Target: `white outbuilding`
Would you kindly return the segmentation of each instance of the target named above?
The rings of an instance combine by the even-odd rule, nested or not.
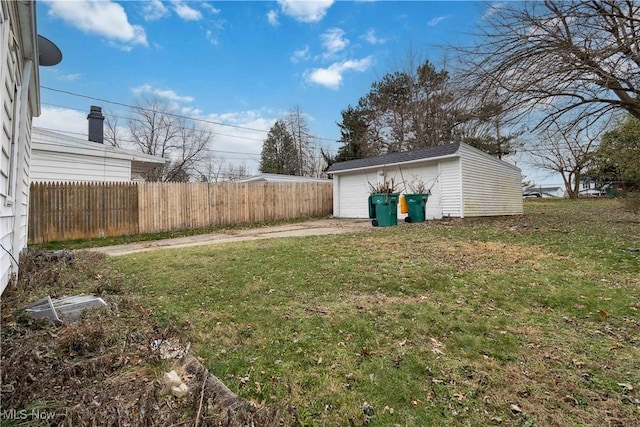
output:
[[[409,151],[388,154],[383,156],[346,161],[333,164],[327,172],[333,176],[333,215],[338,218],[369,218],[368,197],[371,191],[371,187],[384,180],[393,181],[397,188],[397,193],[413,194],[411,187],[421,183],[431,192],[426,205],[426,219],[439,219],[445,217],[467,217],[513,215],[523,214],[522,179],[521,170],[515,166],[463,143],[453,143]],[[406,215],[398,213],[400,219]]]
[[[145,154],[75,137],[61,133],[33,127],[32,138],[31,182],[128,182],[141,180],[140,176],[153,168],[160,167],[166,162],[165,158]]]

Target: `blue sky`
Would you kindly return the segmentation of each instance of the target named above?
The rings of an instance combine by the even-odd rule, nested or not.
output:
[[[85,137],[87,129],[86,116],[90,105],[100,105],[105,112],[125,116],[126,107],[104,101],[132,105],[144,95],[155,95],[173,103],[183,115],[205,120],[215,133],[212,154],[229,162],[244,163],[251,171],[257,171],[262,142],[273,123],[297,105],[305,114],[316,145],[334,150],[338,147],[340,111],[366,94],[372,84],[385,74],[403,68],[410,51],[439,65],[447,56],[446,44],[469,43],[470,35],[480,25],[488,4],[479,2],[393,1],[180,1],[39,0],[37,4],[38,33],[55,42],[63,53],[63,60],[57,67],[40,67],[42,115],[34,121],[34,125]]]

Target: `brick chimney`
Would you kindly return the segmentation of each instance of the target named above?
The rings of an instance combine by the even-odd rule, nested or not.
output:
[[[103,130],[103,125],[104,117],[102,113],[101,107],[95,106],[91,106],[89,115],[87,116],[88,122],[88,140],[94,142],[102,144],[104,143]]]

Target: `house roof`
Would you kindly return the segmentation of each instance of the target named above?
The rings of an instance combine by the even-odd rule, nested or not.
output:
[[[141,153],[136,151],[124,149],[77,138],[56,132],[50,131],[37,127],[33,127],[32,140],[32,150],[48,151],[98,157],[105,158],[122,159],[131,161],[131,170],[133,175],[141,174],[147,171],[165,163],[166,159],[156,156]]]
[[[309,177],[279,174],[262,173],[257,175],[252,176],[236,180],[236,182],[255,182],[259,181],[274,182],[330,182],[330,180],[326,179]]]
[[[401,152],[393,153],[381,156],[351,160],[332,164],[327,171],[327,173],[335,173],[343,171],[368,168],[377,166],[398,164],[422,160],[439,158],[453,156],[458,152],[461,143],[452,143],[450,144],[442,145]]]

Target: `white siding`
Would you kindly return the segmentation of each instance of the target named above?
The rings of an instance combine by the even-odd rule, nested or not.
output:
[[[384,171],[388,179],[393,179],[397,186],[397,193],[410,193],[409,184],[419,178],[427,187],[431,187],[431,195],[428,199],[425,214],[427,219],[437,219],[442,218],[442,190],[441,177],[437,161],[426,161],[422,163],[414,163],[409,166],[399,167],[386,167],[382,169],[371,168],[371,169],[340,173],[334,174],[334,216],[341,218],[368,218],[368,198],[370,194],[369,182],[374,185],[378,182],[380,173]],[[398,209],[398,218],[403,219],[407,214],[400,214]]]
[[[461,162],[459,158],[447,159],[440,162],[440,177],[442,197],[442,216],[458,217],[462,217],[462,181]]]
[[[395,176],[395,181],[400,184],[400,191],[405,194],[411,194],[412,192],[410,185],[416,181],[422,181],[426,187],[431,189],[431,194],[428,198],[425,210],[425,219],[438,219],[442,218],[442,182],[437,162],[432,161],[423,163],[414,163],[409,166],[403,166],[391,169],[391,176]],[[399,213],[399,217],[403,219],[408,215]]]
[[[0,30],[0,91],[1,101],[0,110],[2,127],[0,134],[0,243],[4,249],[0,249],[0,291],[4,290],[8,282],[12,270],[11,257],[6,251],[12,248],[14,209],[13,198],[9,193],[9,177],[11,169],[11,148],[14,132],[16,89],[19,82],[16,46],[14,42],[14,31],[7,16],[8,12],[8,5],[3,2],[2,7]]]
[[[23,121],[22,128],[22,133],[24,136],[25,145],[21,147],[18,159],[17,188],[14,203],[14,229],[13,244],[14,254],[17,258],[20,251],[27,246],[28,226],[29,193],[30,177],[30,160],[31,154],[30,150],[31,136],[31,117],[29,116],[28,121]]]
[[[34,127],[33,134],[31,169],[31,182],[129,182],[138,175],[162,164],[164,159],[157,157],[93,142]]]
[[[462,175],[463,213],[464,217],[479,216],[510,215],[523,214],[522,185],[521,171],[516,167],[462,143],[460,147]]]
[[[373,184],[377,183],[377,173],[375,169],[368,172],[347,173],[334,175],[334,216],[341,218],[369,218],[368,210],[369,182]]]
[[[33,113],[30,108],[30,99],[31,82],[38,80],[32,78],[32,73],[38,73],[37,65],[25,57],[22,37],[28,29],[20,28],[17,22],[22,22],[18,16],[18,11],[33,13],[33,5],[2,1],[0,5],[0,245],[0,294],[6,288],[12,274],[17,272],[18,267],[12,260],[18,259],[21,251],[26,245],[27,228],[31,122]],[[22,19],[32,19],[25,15]]]
[[[104,157],[91,156],[49,151],[34,150],[31,168],[31,181],[36,182],[75,182],[80,181],[103,182],[126,182],[131,181],[131,161]]]

